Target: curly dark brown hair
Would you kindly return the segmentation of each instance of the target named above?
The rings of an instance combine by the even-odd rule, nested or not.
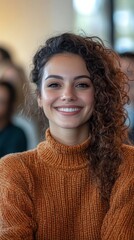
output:
[[[89,121],[89,125],[91,136],[91,140],[89,148],[89,158],[91,166],[93,179],[97,181],[102,197],[109,198],[111,190],[118,176],[118,168],[122,160],[122,144],[126,139],[126,128],[125,123],[127,116],[123,106],[128,102],[127,89],[125,86],[128,81],[127,76],[120,70],[119,59],[116,53],[112,49],[108,49],[98,37],[93,37],[81,36],[70,33],[64,33],[62,34],[51,38],[46,41],[45,45],[40,48],[34,57],[33,62],[34,66],[32,72],[32,80],[37,86],[38,91],[40,91],[44,67],[47,61],[54,55],[60,53],[70,53],[77,54],[83,58],[90,74],[95,91],[95,104],[93,113]]]

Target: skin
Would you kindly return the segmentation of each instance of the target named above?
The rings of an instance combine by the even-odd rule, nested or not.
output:
[[[92,83],[90,79],[90,75],[88,71],[84,60],[78,55],[67,53],[54,55],[46,64],[44,68],[44,72],[43,76],[40,96],[38,98],[38,103],[39,107],[43,108],[44,113],[48,119],[51,133],[56,140],[66,145],[76,145],[81,143],[85,141],[90,135],[89,130],[89,120],[92,114],[94,107],[94,88]]]

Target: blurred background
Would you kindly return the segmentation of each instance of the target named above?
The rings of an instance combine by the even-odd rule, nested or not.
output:
[[[134,0],[22,0],[0,0],[0,48],[5,49],[10,55],[10,59],[5,59],[3,62],[0,52],[0,78],[5,79],[13,83],[19,96],[18,97],[18,102],[12,118],[15,125],[23,129],[27,139],[27,149],[34,148],[41,139],[38,120],[33,110],[37,108],[36,100],[31,98],[33,89],[29,83],[29,74],[31,70],[33,56],[40,45],[49,37],[62,32],[69,31],[77,33],[81,33],[85,32],[88,35],[95,35],[100,37],[108,47],[111,47],[121,55],[121,59],[123,59],[122,69],[127,73],[131,71],[131,103],[129,107],[127,106],[131,120],[131,133],[134,126],[134,94],[132,90],[134,90],[133,78],[134,64],[131,68],[132,63],[134,63],[134,57],[129,61],[129,56],[127,55],[123,56],[122,53],[134,53]],[[32,102],[32,106],[29,111],[27,101]],[[125,66],[124,61],[128,63]],[[25,94],[29,92],[31,91],[31,94]],[[0,126],[0,135],[2,130]],[[132,138],[133,140],[133,134],[131,134]]]
[[[83,31],[91,35],[98,35],[105,41],[110,44],[118,51],[134,50],[134,0],[60,0],[11,0],[13,1],[5,0],[0,0],[0,44],[8,48],[17,62],[23,65],[27,72],[29,72],[31,61],[33,54],[41,43],[43,43],[46,38],[57,33],[64,31],[71,31],[79,33]]]

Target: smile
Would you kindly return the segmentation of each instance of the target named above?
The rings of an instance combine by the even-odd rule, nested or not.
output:
[[[57,108],[58,111],[65,112],[75,112],[80,111],[81,108]]]

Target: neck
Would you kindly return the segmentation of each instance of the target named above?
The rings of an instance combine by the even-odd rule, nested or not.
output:
[[[50,126],[50,130],[51,134],[55,139],[56,140],[61,143],[65,145],[72,146],[77,145],[83,143],[87,138],[88,140],[89,135],[89,131],[87,130],[87,126],[86,128],[78,129],[77,128],[73,129],[66,129],[64,128],[56,129]]]

